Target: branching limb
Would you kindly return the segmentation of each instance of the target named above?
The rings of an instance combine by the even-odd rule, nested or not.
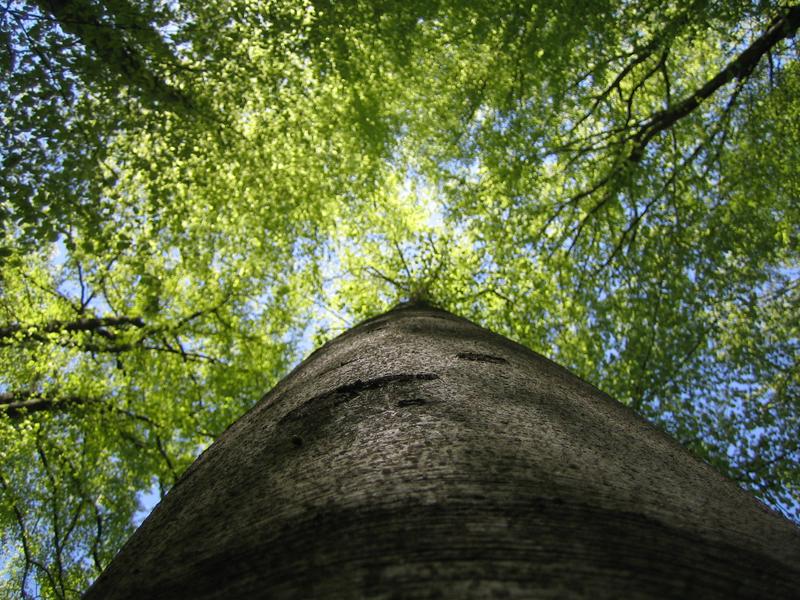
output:
[[[123,29],[117,28],[113,18],[109,20],[100,14],[95,4],[86,0],[38,0],[37,3],[43,11],[52,15],[64,31],[77,37],[95,56],[98,61],[103,56],[103,64],[115,71],[126,81],[134,83],[145,95],[145,99],[165,104],[173,109],[184,109],[192,106],[191,100],[180,91],[165,81],[158,73],[154,73],[143,54],[128,38]],[[154,30],[147,38],[150,43],[161,38]],[[140,39],[143,33],[139,31]]]
[[[15,520],[20,531],[20,538],[23,549],[23,555],[25,563],[20,584],[21,597],[25,599],[30,597],[27,591],[27,581],[31,571],[35,567],[45,574],[53,590],[57,589],[54,577],[48,568],[40,561],[33,556],[29,539],[30,535],[25,524],[24,514],[15,501],[12,501],[12,510]],[[11,498],[11,489],[5,478],[0,473],[0,484],[7,497]]]
[[[13,323],[0,328],[0,346],[12,345],[20,341],[17,334],[22,332],[22,339],[33,339],[39,341],[48,341],[46,334],[66,332],[88,332],[95,333],[107,339],[115,339],[115,334],[109,331],[108,327],[125,327],[130,326],[138,328],[142,328],[146,325],[140,317],[124,317],[99,317],[79,319],[71,321],[54,320],[39,326],[24,326],[18,323]],[[13,338],[13,341],[5,341]]]
[[[633,98],[636,91],[645,81],[657,72],[662,73],[666,88],[667,102],[671,102],[671,85],[666,69],[666,52],[662,53],[658,62],[633,89],[626,101],[626,124],[611,129],[593,133],[578,140],[573,140],[554,149],[557,154],[568,152],[573,154],[570,164],[586,153],[609,149],[613,146],[629,147],[610,168],[608,172],[589,187],[576,193],[560,204],[546,226],[554,220],[565,206],[578,204],[581,200],[594,194],[609,183],[628,163],[638,164],[645,155],[648,144],[660,133],[670,130],[681,120],[698,108],[703,101],[709,98],[724,86],[734,80],[740,81],[722,114],[726,116],[741,90],[741,85],[753,71],[761,59],[782,41],[793,37],[800,26],[800,6],[788,7],[783,15],[775,19],[765,32],[705,84],[688,96],[643,121],[631,123]],[[605,97],[620,83],[616,81],[599,96]],[[605,198],[591,208],[589,213],[594,214],[607,198]],[[582,122],[596,109],[596,105],[578,122]],[[631,68],[639,63],[635,60],[628,64]],[[629,75],[629,70],[623,69],[622,75]]]
[[[800,26],[800,6],[788,7],[783,15],[775,19],[767,31],[763,34],[703,86],[676,104],[652,116],[636,136],[636,145],[629,154],[629,160],[637,162],[641,159],[648,144],[656,135],[670,128],[677,122],[691,113],[702,103],[722,87],[735,79],[742,80],[748,77],[762,58],[770,53],[771,49],[783,40],[793,37]]]
[[[96,402],[100,400],[76,396],[69,396],[59,397],[55,395],[46,395],[38,392],[24,391],[7,391],[0,394],[0,414],[4,414],[12,419],[16,419],[32,412],[49,411],[59,409],[66,409],[77,404],[86,404],[92,402]]]
[[[44,469],[49,486],[52,529],[52,538],[54,557],[55,576],[53,579],[56,584],[53,588],[53,592],[60,598],[65,598],[64,581],[63,548],[61,542],[62,538],[61,531],[61,521],[59,511],[57,492],[59,487],[55,477],[50,467],[49,461],[42,445],[40,436],[37,433],[36,442],[37,453]]]

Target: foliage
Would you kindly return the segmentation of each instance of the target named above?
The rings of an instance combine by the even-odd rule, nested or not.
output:
[[[302,1],[11,0],[0,14],[2,161],[0,301],[0,533],[4,548],[0,589],[7,597],[77,597],[133,530],[144,493],[165,493],[193,458],[315,345],[405,298],[426,299],[511,337],[563,364],[678,437],[686,446],[791,518],[800,520],[800,338],[799,325],[800,72],[794,35],[800,23],[800,9],[777,2],[655,1],[594,3],[590,12],[577,0]]]

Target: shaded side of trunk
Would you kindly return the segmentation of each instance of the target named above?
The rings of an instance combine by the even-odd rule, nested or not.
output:
[[[402,307],[364,323],[316,351],[201,456],[153,512],[87,594],[86,598],[543,598],[728,598],[791,597],[800,587],[800,536],[795,526],[769,510],[624,407],[555,364],[510,341],[445,312],[422,305]]]

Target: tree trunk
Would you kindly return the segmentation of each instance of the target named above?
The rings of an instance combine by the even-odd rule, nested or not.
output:
[[[359,325],[315,352],[220,437],[189,469],[86,594],[87,599],[158,598],[726,598],[789,598],[800,591],[800,534],[793,524],[777,515],[626,408],[557,365],[511,341],[443,311],[419,304],[401,307]]]

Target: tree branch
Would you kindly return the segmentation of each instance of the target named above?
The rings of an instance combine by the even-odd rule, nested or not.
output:
[[[50,484],[50,502],[52,525],[52,537],[55,560],[56,580],[58,587],[54,586],[53,591],[57,596],[63,598],[65,597],[64,582],[64,568],[62,559],[63,549],[61,542],[60,523],[57,493],[59,487],[55,476],[50,468],[50,464],[43,447],[41,443],[41,434],[37,433],[36,442],[37,453],[44,468],[47,480]]]
[[[77,37],[84,46],[109,70],[121,76],[123,81],[132,83],[144,93],[146,100],[163,103],[174,109],[178,109],[192,106],[191,100],[182,92],[168,83],[147,64],[146,58],[124,33],[124,28],[112,18],[104,17],[95,4],[86,0],[35,0],[40,8],[54,17],[63,31]],[[157,32],[153,30],[147,32],[138,30],[139,41],[145,41],[152,46],[157,55],[168,51]],[[141,25],[144,21],[140,18],[135,20]],[[133,10],[130,3],[127,8]]]
[[[773,20],[769,28],[747,48],[697,91],[675,104],[655,114],[648,119],[631,127],[625,126],[593,134],[577,142],[570,142],[556,149],[556,153],[566,150],[578,143],[599,137],[602,142],[610,138],[613,131],[624,134],[620,139],[609,141],[607,147],[633,141],[633,146],[626,156],[622,153],[606,174],[589,187],[574,194],[557,206],[553,214],[546,222],[542,232],[555,220],[566,206],[576,206],[583,199],[594,194],[609,184],[627,163],[639,163],[644,156],[647,145],[656,135],[671,128],[679,121],[690,114],[702,103],[722,87],[735,79],[741,82],[748,77],[763,56],[769,53],[774,46],[786,39],[793,37],[800,25],[800,6],[788,7],[785,14]],[[589,219],[612,197],[608,193],[592,207],[573,231],[575,236],[569,250],[573,248],[576,240]],[[726,118],[741,89],[741,84],[734,92],[722,114]],[[666,55],[662,54],[656,67],[646,75],[645,80],[664,67]],[[603,147],[587,145],[575,151],[580,155]],[[631,119],[631,105],[633,96],[640,83],[631,92],[627,109],[627,121]],[[623,133],[627,131],[637,131],[634,133]]]
[[[59,397],[55,395],[49,396],[38,392],[22,391],[0,392],[0,413],[5,414],[12,419],[17,419],[29,413],[59,409],[66,409],[69,405],[84,404],[98,401],[97,399],[74,396]]]
[[[138,328],[142,328],[146,325],[140,317],[96,317],[70,321],[55,320],[39,325],[25,326],[19,323],[14,323],[0,328],[0,346],[10,346],[15,342],[3,342],[14,337],[22,330],[24,339],[34,339],[38,341],[48,341],[45,334],[67,332],[92,332],[111,340],[116,337],[114,333],[108,331],[107,327],[119,327],[132,326]]]
[[[636,145],[631,151],[628,158],[635,163],[641,160],[647,145],[655,136],[671,127],[681,119],[688,115],[723,86],[735,79],[742,80],[749,76],[763,56],[768,54],[774,46],[785,39],[793,37],[800,25],[800,6],[788,7],[785,14],[775,19],[765,32],[715,76],[691,95],[672,106],[654,115],[635,137]]]

